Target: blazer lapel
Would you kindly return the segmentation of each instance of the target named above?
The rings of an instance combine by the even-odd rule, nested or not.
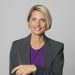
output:
[[[52,53],[52,49],[50,40],[46,37],[45,38],[45,68],[49,68],[51,64],[51,63],[52,59],[51,61]]]
[[[23,50],[22,54],[23,52],[23,63],[26,64],[30,64],[30,35],[28,36],[24,39]]]

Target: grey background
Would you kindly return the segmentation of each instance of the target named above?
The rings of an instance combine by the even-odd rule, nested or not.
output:
[[[30,32],[30,30],[28,28],[27,22],[26,20],[28,12],[31,6],[37,4],[43,4],[48,7],[48,8],[50,11],[52,16],[53,22],[51,30],[47,31],[46,34],[49,37],[53,39],[64,43],[65,47],[64,52],[65,59],[64,70],[63,75],[75,75],[75,29],[74,31],[75,27],[75,0],[0,0],[0,75],[9,75],[9,55],[11,46],[13,41],[24,37],[28,35]]]

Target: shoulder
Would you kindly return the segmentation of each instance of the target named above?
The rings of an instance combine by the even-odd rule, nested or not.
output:
[[[26,37],[16,40],[13,41],[11,47],[11,54],[12,52],[15,53],[16,52],[17,54],[17,50],[18,51],[22,48],[26,47],[29,42],[28,43],[30,35],[26,36]]]
[[[56,46],[63,46],[65,44],[63,42],[57,41],[53,39],[49,38],[48,39],[50,44]]]
[[[65,50],[64,49],[64,43],[57,41],[53,39],[47,37],[47,44],[49,45],[49,49],[50,47],[53,51],[57,53],[57,52]]]
[[[14,53],[18,51],[19,50],[21,49],[19,48],[24,48],[22,47],[27,46],[26,43],[27,45],[28,36],[25,37],[20,39],[18,39],[13,41],[11,47],[11,54],[13,52]]]
[[[55,46],[63,46],[65,44],[63,42],[57,41],[53,39],[46,36],[46,41],[47,39],[48,44]]]
[[[64,43],[60,42],[50,38],[47,38],[48,42],[47,44],[49,45],[47,46],[49,51],[51,54],[53,59],[57,58],[55,57],[64,53]]]
[[[30,35],[27,36],[23,38],[19,39],[13,41],[12,44],[15,45],[23,44],[25,41],[25,44],[28,40],[29,42],[29,39]]]

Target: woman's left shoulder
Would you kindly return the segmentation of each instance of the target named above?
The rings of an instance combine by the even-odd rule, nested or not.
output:
[[[48,38],[48,39],[50,46],[49,46],[53,51],[53,53],[57,55],[59,53],[64,51],[64,43],[60,42],[50,38]]]
[[[64,43],[59,41],[53,40],[55,39],[48,38],[48,41],[50,45],[57,47],[63,47],[64,45]]]

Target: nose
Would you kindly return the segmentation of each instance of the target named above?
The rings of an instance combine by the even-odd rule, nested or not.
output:
[[[36,23],[36,26],[40,26],[40,21],[39,19]]]

